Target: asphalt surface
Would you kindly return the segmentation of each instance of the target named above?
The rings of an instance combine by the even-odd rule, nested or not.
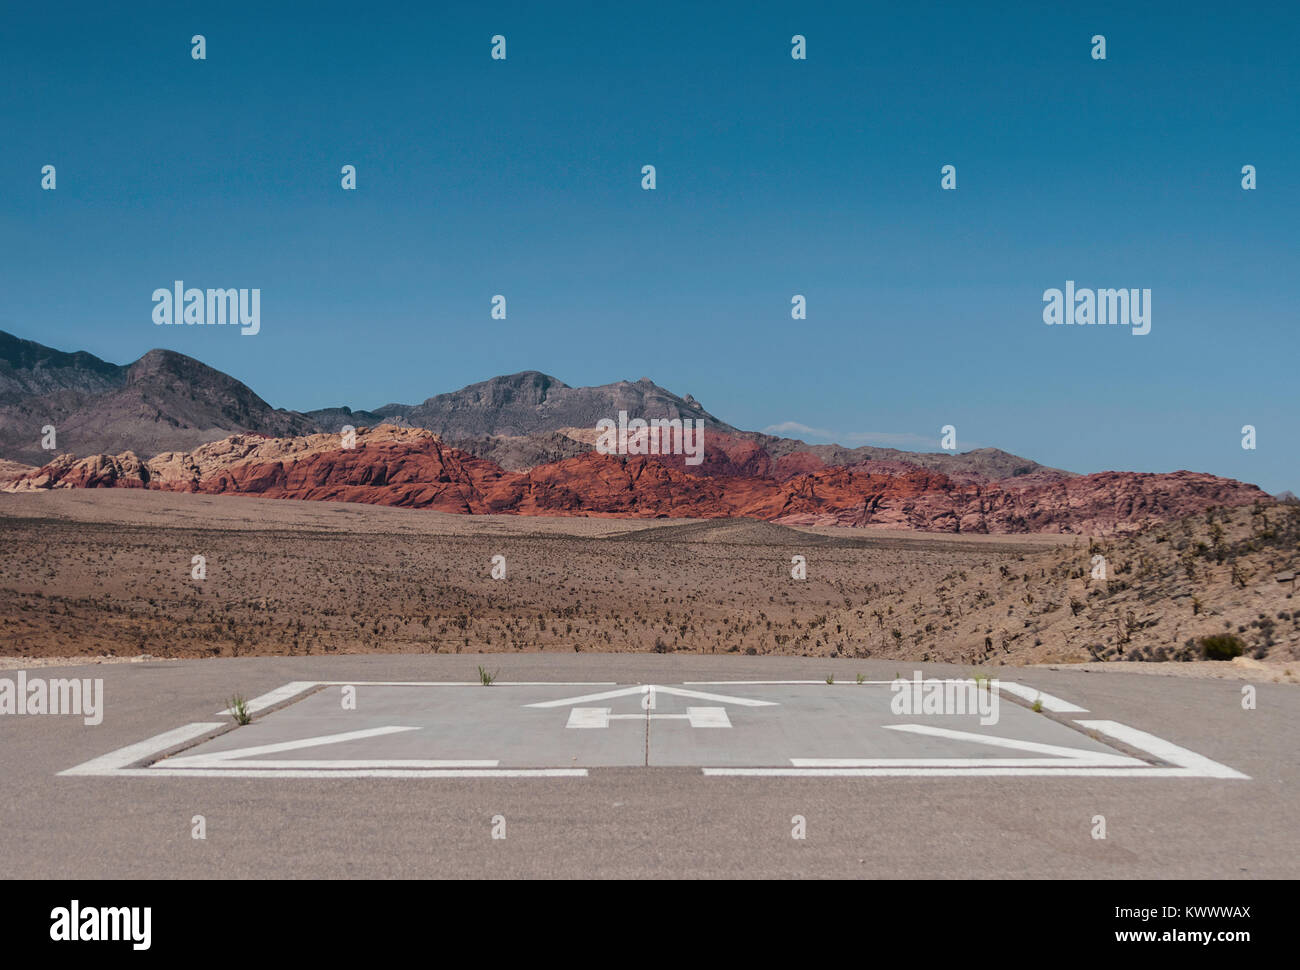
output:
[[[0,874],[14,878],[556,877],[1295,878],[1300,874],[1300,808],[1294,794],[1300,767],[1300,687],[1258,684],[1255,710],[1244,710],[1241,682],[1003,667],[989,672],[1086,708],[1087,714],[1037,712],[1003,697],[1000,722],[983,728],[973,719],[962,730],[1082,752],[1081,757],[1132,758],[1132,747],[1102,742],[1069,721],[1116,722],[1187,750],[1245,778],[1112,773],[812,776],[705,774],[704,766],[790,766],[792,759],[1038,759],[1041,751],[990,747],[963,736],[909,734],[886,728],[885,687],[855,680],[886,682],[919,668],[928,677],[965,677],[965,668],[800,658],[527,654],[257,658],[28,669],[29,677],[103,677],[106,715],[98,726],[71,716],[0,715]],[[195,743],[133,760],[134,772],[60,774],[191,723],[214,726]],[[368,766],[395,760],[462,765],[438,776],[359,777],[309,770],[330,759]],[[315,685],[236,729],[217,714],[235,692],[251,699],[292,682]],[[194,757],[299,765],[280,771],[149,772]],[[474,762],[508,768],[572,768],[571,775],[458,774]],[[411,682],[475,681],[480,662],[500,675],[492,688],[399,686]],[[339,703],[342,685],[357,682],[355,711]],[[807,680],[806,686],[699,682]],[[319,744],[320,738],[352,731],[362,735]],[[581,698],[629,687],[638,688],[609,698]],[[661,685],[649,709],[644,685]],[[191,837],[201,815],[206,839]],[[800,815],[805,838],[791,838]],[[1106,838],[1092,837],[1103,815]]]

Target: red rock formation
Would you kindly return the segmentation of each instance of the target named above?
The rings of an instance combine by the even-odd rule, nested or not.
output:
[[[359,502],[469,514],[567,515],[706,518],[742,516],[795,525],[832,525],[975,533],[1059,532],[1101,534],[1130,531],[1216,506],[1233,506],[1271,500],[1257,487],[1201,473],[1150,474],[1115,472],[1069,477],[1045,473],[995,481],[957,480],[936,472],[894,463],[870,462],[855,466],[826,467],[812,455],[797,452],[774,462],[752,442],[712,435],[708,460],[700,466],[687,466],[676,456],[606,456],[593,452],[516,473],[449,447],[427,431],[384,425],[357,431],[356,448],[343,448],[340,435],[325,434],[279,439],[240,434],[185,452],[165,453],[143,463],[132,453],[78,459],[66,454],[4,486],[7,492],[62,488],[127,487],[295,499]]]
[[[112,487],[145,488],[148,476],[144,466],[133,452],[128,451],[116,456],[97,455],[79,459],[70,454],[59,455],[47,465],[13,479],[4,487],[3,491],[28,491],[52,488],[107,488]]]

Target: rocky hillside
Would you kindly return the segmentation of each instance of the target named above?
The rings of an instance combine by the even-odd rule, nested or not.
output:
[[[436,395],[417,405],[389,404],[369,412],[391,423],[427,429],[446,439],[473,439],[491,435],[514,437],[550,433],[567,426],[592,427],[602,418],[616,418],[620,410],[646,419],[655,418],[703,420],[708,430],[737,431],[704,410],[691,395],[680,397],[643,378],[635,382],[622,381],[606,385],[575,388],[539,371],[528,371],[479,382],[453,392]],[[306,413],[325,430],[338,430],[342,423],[358,423],[353,420],[339,422],[338,408]]]
[[[932,589],[908,590],[885,604],[879,653],[902,657],[934,635],[947,647],[936,655],[972,663],[1228,660],[1235,656],[1274,661],[1300,660],[1300,610],[1296,605],[1296,571],[1300,564],[1300,505],[1268,501],[1237,508],[1214,508],[1162,523],[1135,535],[1078,541],[1077,546],[1000,565],[995,572],[953,572]]]
[[[130,452],[81,458],[66,454],[41,468],[12,475],[6,491],[29,491],[53,488],[120,487],[379,504],[469,514],[571,515],[640,518],[667,517],[698,518],[745,517],[802,526],[883,527],[954,533],[1033,533],[1122,534],[1218,506],[1231,507],[1272,500],[1255,486],[1187,471],[1164,475],[1114,472],[1065,477],[1045,471],[995,482],[964,481],[916,467],[888,473],[865,466],[826,468],[777,475],[764,452],[720,451],[709,459],[724,470],[686,467],[679,458],[609,456],[591,452],[514,472],[452,446],[426,430],[387,425],[358,431],[355,448],[345,448],[341,435],[323,434],[276,439],[240,434],[184,452],[169,452],[144,460]]]
[[[167,350],[152,350],[126,367],[108,363],[88,353],[64,353],[0,332],[0,457],[39,465],[52,457],[41,448],[42,427],[55,426],[57,451],[84,455],[100,453],[115,454],[126,448],[147,456],[166,450],[186,449],[240,431],[253,431],[274,435],[298,435],[310,432],[315,425],[297,413],[274,409],[242,383],[190,357]]]

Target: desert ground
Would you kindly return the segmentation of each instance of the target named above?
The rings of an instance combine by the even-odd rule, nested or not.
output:
[[[43,878],[652,877],[1295,878],[1296,633],[1287,569],[1294,570],[1296,518],[1288,507],[1203,516],[1107,542],[1072,536],[944,536],[862,530],[796,529],[756,522],[456,516],[386,507],[111,489],[0,495],[0,667],[103,679],[103,723],[60,717],[0,717],[0,768],[23,797],[0,802],[0,846],[12,875]],[[994,756],[1036,740],[1118,757],[1134,751],[1099,739],[1089,724],[1147,732],[1147,765],[1118,769],[1053,764],[1038,774],[971,766],[988,753],[967,736],[938,741],[883,728],[888,683],[900,676],[968,677],[975,669],[1079,706],[1064,714],[1008,693]],[[953,757],[958,767],[858,769],[801,777],[793,757],[845,757]],[[569,731],[574,711],[534,705],[595,691],[619,717],[600,731]],[[731,730],[697,730],[678,690],[724,703]],[[419,775],[410,758],[488,759],[501,767]],[[264,751],[287,745],[302,762],[223,762],[208,749]],[[1204,637],[1232,635],[1243,652],[1230,660],[1204,660]],[[246,725],[217,712],[236,695],[258,708]],[[1168,758],[1211,759],[1214,770],[1181,777]],[[171,757],[217,757],[216,768],[154,761],[175,745]],[[355,711],[333,699],[341,684],[359,684]],[[652,716],[626,691],[663,694]],[[1243,705],[1244,685],[1225,679],[1261,681],[1256,704]],[[349,758],[383,776],[345,777]],[[795,813],[808,821],[808,838],[791,838]],[[367,737],[335,745],[340,724]],[[1093,556],[1106,557],[1107,579],[1092,579]],[[807,579],[791,577],[792,557],[806,557]],[[480,668],[499,676],[489,691],[474,680]],[[498,819],[510,821],[508,841],[489,834]],[[506,577],[491,578],[492,557],[505,556]],[[209,830],[200,841],[190,831],[197,812]],[[1091,833],[1099,815],[1109,824],[1104,840]],[[206,578],[194,579],[193,557],[202,555]],[[297,775],[274,764],[316,765]]]
[[[1287,680],[1300,653],[1300,616],[1292,601],[1300,507],[1283,505],[1212,513],[1148,529],[1137,537],[1096,540],[1078,536],[956,536],[856,529],[792,528],[748,520],[644,520],[457,515],[382,507],[112,489],[0,495],[0,653],[23,662],[53,658],[180,658],[377,653],[649,652],[800,656],[993,664],[1205,660],[1204,637]],[[806,559],[806,579],[792,578],[796,556]],[[495,556],[504,557],[505,578],[492,578]],[[1106,558],[1106,579],[1093,578],[1098,555]],[[204,579],[194,578],[196,556],[203,556]]]

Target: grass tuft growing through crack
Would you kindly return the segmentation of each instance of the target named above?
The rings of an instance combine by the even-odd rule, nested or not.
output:
[[[236,694],[227,701],[227,709],[238,725],[247,725],[251,720],[251,714],[248,709],[247,705],[247,701],[242,695]]]

